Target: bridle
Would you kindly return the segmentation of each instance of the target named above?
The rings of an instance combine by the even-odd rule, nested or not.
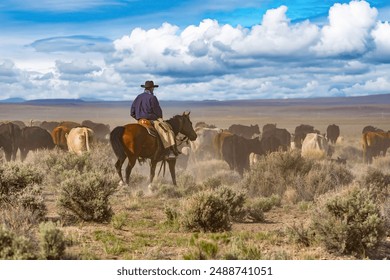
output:
[[[179,118],[179,128],[178,133],[175,138],[176,140],[176,145],[179,146],[183,144],[184,143],[188,144],[189,142],[189,137],[185,135],[180,132],[183,128],[184,124],[184,120],[181,118]],[[180,134],[184,136],[180,137]],[[185,116],[184,116],[182,117],[187,117]]]

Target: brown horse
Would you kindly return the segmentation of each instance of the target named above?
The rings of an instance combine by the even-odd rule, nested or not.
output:
[[[163,149],[161,147],[160,139],[150,135],[145,127],[139,124],[134,123],[116,127],[110,134],[110,142],[115,154],[118,159],[115,166],[121,180],[123,181],[122,172],[122,166],[127,156],[128,160],[128,164],[126,168],[126,183],[129,184],[129,180],[132,169],[139,158],[144,159],[150,159],[150,182],[151,184],[155,175],[155,170],[158,162],[164,160]],[[180,133],[186,136],[192,141],[196,140],[197,136],[192,126],[192,122],[190,121],[189,114],[184,113],[181,115],[177,115],[165,122],[170,124],[176,137]],[[167,160],[172,179],[174,185],[176,185],[176,180],[175,169],[176,159]]]

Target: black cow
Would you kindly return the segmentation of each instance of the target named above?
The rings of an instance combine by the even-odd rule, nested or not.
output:
[[[83,126],[85,126],[90,128],[93,130],[95,139],[101,142],[108,142],[110,131],[110,126],[107,124],[100,123],[96,123],[92,121],[88,120],[84,120],[81,124]]]
[[[18,125],[17,125],[10,122],[6,123],[0,124],[0,146],[4,151],[6,160],[8,161],[16,159],[16,155],[20,145],[21,131],[21,130]]]
[[[26,157],[29,151],[41,149],[54,149],[55,145],[52,138],[50,133],[46,130],[40,127],[34,126],[30,127],[25,127],[21,132],[21,141],[20,145],[21,155],[22,162]]]
[[[302,143],[308,133],[321,133],[317,130],[315,130],[313,126],[304,124],[301,124],[295,128],[294,139],[295,148],[301,149],[302,147]]]
[[[228,129],[230,132],[239,136],[241,136],[245,138],[250,139],[256,134],[259,135],[260,133],[259,127],[257,124],[248,126],[239,124],[232,124]]]
[[[279,148],[284,151],[290,150],[289,149],[291,145],[291,135],[286,129],[276,128],[276,125],[272,124],[268,124],[263,127],[262,140],[270,140],[273,138],[278,139],[278,140],[279,145],[278,150]],[[270,143],[267,148],[266,150],[271,151],[273,151],[274,147],[275,147],[276,143]]]
[[[249,157],[250,153],[264,154],[258,137],[251,139],[247,139],[241,136],[233,134],[225,138],[222,144],[222,155],[223,159],[229,164],[230,169],[235,170],[242,176],[244,171],[244,169],[249,170]]]
[[[337,140],[340,135],[340,129],[338,125],[332,124],[327,127],[327,137],[328,141],[329,141],[333,144],[335,144]]]

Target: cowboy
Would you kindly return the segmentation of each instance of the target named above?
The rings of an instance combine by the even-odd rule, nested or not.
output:
[[[144,92],[138,95],[135,99],[132,104],[130,113],[132,117],[136,119],[140,123],[145,123],[145,120],[152,121],[153,124],[159,135],[164,147],[165,151],[165,160],[174,159],[179,153],[176,146],[175,136],[172,130],[171,126],[162,119],[162,110],[160,106],[157,98],[154,94],[154,88],[159,87],[159,85],[155,85],[153,81],[146,81],[144,85],[140,86],[144,88]]]

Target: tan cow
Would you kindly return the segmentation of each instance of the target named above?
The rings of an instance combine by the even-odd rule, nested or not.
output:
[[[317,133],[308,133],[302,143],[302,148],[301,155],[304,157],[316,158],[317,159],[324,158],[329,155],[330,150],[329,147],[327,139],[322,135]]]
[[[90,151],[90,146],[94,141],[94,133],[92,129],[85,127],[75,127],[77,128],[72,128],[69,133],[69,134],[66,135],[68,148],[69,151],[78,155],[82,155],[84,151]]]

